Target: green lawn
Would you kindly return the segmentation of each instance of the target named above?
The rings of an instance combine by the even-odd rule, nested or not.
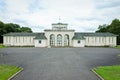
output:
[[[106,80],[120,80],[120,65],[115,65],[117,66],[107,66],[103,67],[105,66],[99,67],[94,69],[95,71],[96,72],[102,77]]]
[[[118,56],[120,57],[120,53]]]
[[[0,43],[0,48],[4,48],[5,46],[4,45]]]
[[[9,78],[17,72],[21,70],[21,68],[14,66],[4,65],[0,65],[0,80],[7,80]]]
[[[118,45],[114,48],[116,48],[120,49],[120,45]]]

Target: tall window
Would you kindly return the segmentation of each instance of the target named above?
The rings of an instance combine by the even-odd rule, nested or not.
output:
[[[66,34],[64,37],[64,46],[69,46],[69,35]]]
[[[88,44],[89,42],[89,36],[88,38]]]
[[[111,43],[111,37],[109,37],[109,43]]]
[[[62,46],[62,35],[58,34],[57,37],[57,46]]]
[[[104,43],[104,37],[102,37],[102,43]]]
[[[22,37],[23,39],[23,44],[24,42],[24,37]]]
[[[112,37],[112,43],[114,43],[114,37]]]
[[[15,37],[15,41],[17,44],[17,37]]]
[[[55,46],[55,38],[54,34],[51,34],[50,37],[50,46]]]
[[[97,37],[95,37],[95,43],[97,43]]]
[[[99,43],[101,43],[101,37],[99,37]]]

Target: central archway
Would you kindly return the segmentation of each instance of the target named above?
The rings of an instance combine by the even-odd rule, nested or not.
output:
[[[62,36],[63,35],[59,34],[57,36],[57,46],[62,46]]]

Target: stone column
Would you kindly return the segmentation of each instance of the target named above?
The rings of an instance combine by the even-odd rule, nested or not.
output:
[[[55,35],[55,46],[57,46],[57,34],[53,34]]]
[[[64,35],[62,35],[62,46],[64,46]]]

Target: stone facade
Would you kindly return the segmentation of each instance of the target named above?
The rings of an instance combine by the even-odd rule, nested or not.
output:
[[[57,47],[55,46],[59,47],[63,46],[67,47],[71,46],[72,47],[77,47],[94,46],[116,46],[116,35],[109,33],[83,33],[75,32],[75,30],[71,29],[69,29],[67,28],[68,24],[59,23],[56,23],[52,24],[52,29],[46,29],[45,28],[44,33],[9,33],[2,36],[4,36],[4,40],[3,44],[6,46],[26,46],[43,47]]]

